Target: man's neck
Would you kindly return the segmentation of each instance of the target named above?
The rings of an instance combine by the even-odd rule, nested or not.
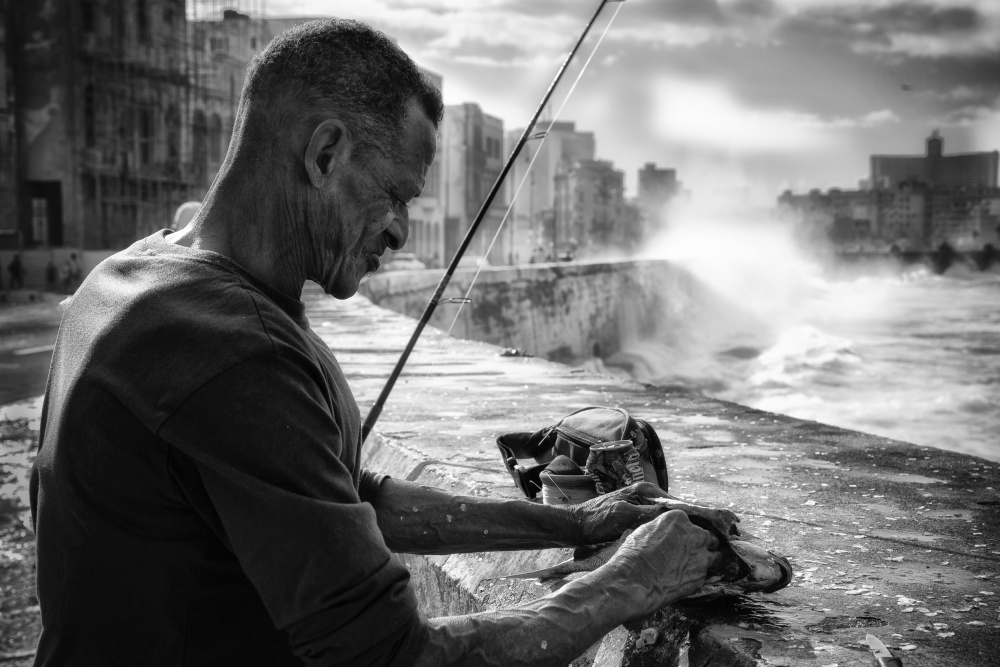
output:
[[[283,191],[273,183],[248,185],[253,180],[220,177],[206,196],[201,208],[186,227],[168,236],[167,241],[183,246],[218,253],[237,263],[255,278],[292,298],[299,299],[305,278],[297,269],[292,250],[283,246],[289,235],[277,232],[287,223],[282,216],[289,214],[289,209],[278,201],[260,194]]]

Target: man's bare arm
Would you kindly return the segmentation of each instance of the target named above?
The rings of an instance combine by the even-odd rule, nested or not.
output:
[[[682,509],[689,514],[701,514],[682,503],[677,508],[666,494],[654,485],[643,483],[602,496],[582,504],[567,507],[543,505],[524,500],[455,496],[441,490],[390,478],[383,481],[374,505],[379,528],[389,548],[395,552],[419,554],[443,554],[577,546],[616,540],[626,530],[635,528],[672,509]],[[738,519],[731,511],[697,508],[712,513],[710,519],[722,535],[729,535],[729,526]]]
[[[416,663],[421,666],[486,665],[565,665],[605,634],[622,623],[648,613],[697,591],[701,586],[715,555],[710,549],[718,545],[710,533],[692,525],[682,512],[674,511],[663,515],[634,531],[608,564],[568,584],[555,593],[517,608],[466,616],[434,619],[428,622],[428,639]]]

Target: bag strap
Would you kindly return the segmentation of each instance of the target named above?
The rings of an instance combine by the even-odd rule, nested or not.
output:
[[[648,451],[656,474],[658,486],[665,492],[669,492],[668,483],[669,483],[666,460],[662,445],[658,435],[653,427],[647,421],[640,419],[634,419],[645,436]]]
[[[497,438],[497,445],[500,451],[506,470],[511,476],[516,486],[529,498],[534,499],[542,487],[540,477],[541,472],[547,467],[548,463],[540,463],[533,466],[523,466],[518,463],[518,459],[535,458],[551,450],[554,445],[555,438],[546,438],[554,431],[554,427],[547,427],[534,432],[518,432],[503,435]]]

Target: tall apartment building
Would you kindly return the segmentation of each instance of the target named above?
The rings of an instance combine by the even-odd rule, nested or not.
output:
[[[578,132],[573,121],[557,121],[549,129],[549,122],[542,120],[534,128],[539,132],[547,131],[544,141],[534,137],[528,141],[512,167],[505,185],[509,202],[520,184],[524,182],[513,203],[508,223],[511,227],[513,254],[515,261],[523,262],[536,255],[541,248],[542,254],[557,253],[567,248],[551,248],[550,243],[561,244],[569,239],[560,236],[556,227],[555,203],[557,177],[562,181],[577,162],[595,159],[595,138],[593,132]],[[508,146],[505,152],[510,154],[524,130],[515,130],[507,134]]]
[[[565,174],[556,175],[556,215],[557,245],[563,246],[563,238],[578,256],[598,256],[613,250],[627,250],[634,246],[639,236],[638,221],[627,218],[624,197],[624,172],[613,167],[613,162],[602,160],[580,160]]]
[[[65,246],[86,249],[117,249],[170,224],[175,208],[184,201],[201,199],[224,158],[248,59],[262,46],[261,23],[262,0],[49,0],[43,3],[19,3],[13,21],[17,38],[12,46],[17,148],[17,214],[0,226],[0,248],[44,249]]]
[[[661,230],[665,222],[663,208],[678,194],[680,186],[675,169],[659,168],[652,162],[647,162],[638,172],[638,190],[637,203],[645,221],[645,231],[647,235]]]
[[[504,159],[503,146],[504,135],[502,119],[486,114],[475,102],[446,106],[441,132],[445,211],[444,250],[446,263],[453,256],[503,168]],[[470,256],[487,257],[493,264],[507,264],[512,260],[509,234],[501,234],[491,251],[487,253],[490,244],[499,229],[506,207],[506,196],[501,192],[488,211],[466,254]]]

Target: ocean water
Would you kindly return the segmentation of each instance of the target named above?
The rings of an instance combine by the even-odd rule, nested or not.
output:
[[[719,229],[707,227],[691,238],[676,234],[660,253],[694,273],[729,304],[729,311],[690,318],[699,331],[663,333],[655,339],[638,342],[604,361],[605,367],[627,369],[633,377],[658,384],[692,386],[708,395],[757,408],[937,448],[967,453],[1000,462],[1000,275],[959,264],[938,276],[924,266],[903,267],[895,265],[839,267],[808,258],[780,228],[752,227],[728,231],[729,241],[720,245]]]

